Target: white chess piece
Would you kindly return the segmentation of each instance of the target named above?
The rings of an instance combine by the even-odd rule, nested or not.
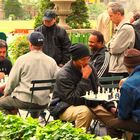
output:
[[[1,83],[4,83],[4,79],[1,79]]]
[[[101,88],[100,85],[99,87],[98,85],[98,94],[100,94],[101,90],[100,92]]]
[[[88,96],[89,95],[87,90],[86,92],[86,96]]]
[[[8,75],[5,75],[4,80],[5,84],[8,80]]]

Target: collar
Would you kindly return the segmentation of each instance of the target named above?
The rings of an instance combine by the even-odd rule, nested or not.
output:
[[[107,49],[105,45],[104,46],[104,47],[99,49],[96,51],[91,51],[92,53],[91,57],[94,56],[99,55],[97,54],[102,54],[102,52],[107,51]]]
[[[131,76],[136,72],[140,71],[140,65],[139,65],[135,67],[133,72],[131,74],[130,72],[129,78]]]
[[[45,29],[48,30],[53,30],[55,28],[56,24],[54,23],[52,26],[48,27],[44,25]]]
[[[121,28],[123,24],[127,23],[129,22],[125,19],[123,19],[116,28],[115,30],[117,30],[117,31],[121,29],[119,28]]]

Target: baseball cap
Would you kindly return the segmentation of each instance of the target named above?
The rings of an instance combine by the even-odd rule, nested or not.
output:
[[[46,10],[44,14],[43,20],[49,20],[49,21],[56,17],[56,13],[54,11],[50,10]]]
[[[32,45],[37,46],[43,46],[44,38],[43,34],[39,32],[35,31],[36,32],[32,32],[28,37],[29,40]]]

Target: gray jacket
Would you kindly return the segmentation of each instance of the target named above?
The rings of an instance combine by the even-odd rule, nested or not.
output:
[[[41,51],[32,51],[18,58],[13,67],[10,73],[8,81],[6,85],[4,93],[9,95],[14,96],[20,100],[26,102],[31,102],[31,90],[30,92],[31,82],[33,80],[44,80],[53,78],[55,76],[57,69],[57,65],[55,61],[50,57],[46,55]],[[41,105],[45,105],[49,103],[49,91],[36,91],[34,94],[32,102]]]
[[[117,26],[117,30],[116,32],[112,38],[109,43],[109,51],[111,55],[110,57],[109,72],[114,73],[122,73],[127,72],[125,67],[123,63],[124,53],[125,50],[129,48],[133,48],[134,47],[135,39],[135,33],[133,27],[131,25],[127,25],[121,26],[125,23],[128,23],[124,20]]]

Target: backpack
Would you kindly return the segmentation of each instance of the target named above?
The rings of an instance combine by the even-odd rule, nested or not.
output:
[[[140,32],[139,28],[138,30],[136,26],[130,23],[125,23],[121,26],[127,25],[131,25],[133,27],[135,34],[135,41],[134,48],[138,50],[140,50]]]

